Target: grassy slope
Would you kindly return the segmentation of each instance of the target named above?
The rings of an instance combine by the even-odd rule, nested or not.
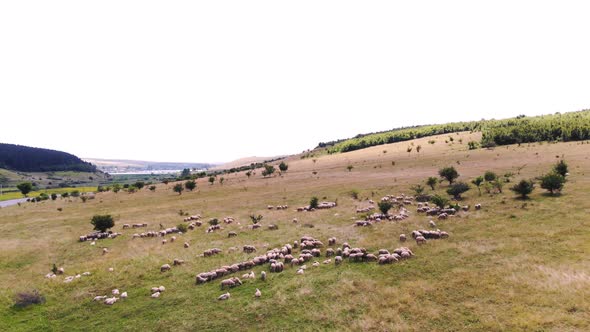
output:
[[[171,192],[172,185],[159,185],[155,193],[144,190],[136,194],[104,193],[87,202],[58,200],[0,209],[0,325],[0,330],[96,330],[163,331],[226,330],[240,325],[245,330],[539,330],[588,330],[590,326],[590,264],[586,258],[590,248],[587,193],[590,183],[585,173],[589,166],[590,145],[575,143],[548,144],[469,151],[464,144],[444,145],[445,134],[432,146],[425,139],[416,141],[424,147],[420,154],[406,152],[408,142],[380,146],[349,153],[319,157],[315,163],[310,159],[290,161],[288,175],[263,180],[259,174],[249,180],[243,173],[227,176],[226,184],[209,186],[206,179],[199,180],[197,191],[179,196]],[[397,223],[382,223],[370,228],[353,228],[354,209],[367,203],[353,200],[346,193],[357,188],[363,198],[408,192],[409,186],[435,174],[442,165],[455,165],[465,181],[490,168],[502,174],[527,164],[516,178],[537,176],[548,169],[562,153],[570,165],[571,176],[562,197],[546,197],[538,188],[525,208],[509,194],[477,197],[477,190],[471,190],[464,201],[468,204],[482,203],[485,208],[437,224],[452,235],[448,240],[434,240],[421,247],[409,242],[417,257],[396,265],[349,263],[307,269],[305,276],[298,276],[292,267],[266,281],[250,281],[233,290],[230,301],[220,302],[215,299],[221,293],[218,282],[194,286],[194,274],[250,257],[240,252],[228,253],[228,247],[252,244],[261,249],[276,247],[309,234],[326,242],[329,236],[372,250],[399,247],[398,234],[427,226],[428,218],[411,210],[411,219]],[[76,242],[78,235],[90,231],[89,219],[96,213],[111,213],[116,217],[119,231],[122,223],[147,222],[154,231],[160,222],[168,227],[180,223],[179,209],[209,217],[235,216],[242,225],[232,224],[219,233],[205,234],[205,227],[180,236],[178,242],[161,245],[158,239],[130,239],[131,230],[118,239],[98,242],[96,247]],[[265,210],[266,204],[288,204],[292,207],[306,204],[312,195],[339,201],[338,208],[307,213]],[[37,287],[47,298],[47,304],[18,310],[11,306],[14,292]],[[42,278],[54,262],[65,267],[67,276],[89,270],[93,275],[67,284]],[[109,307],[92,301],[93,296],[107,294],[113,287],[129,292],[130,298]],[[262,213],[264,224],[277,223],[279,231],[246,230],[249,213]],[[176,258],[186,259],[187,265],[160,274],[159,266]],[[168,289],[158,300],[149,298],[149,287],[163,285]],[[208,258],[198,257],[204,249],[222,247],[224,254]],[[256,301],[252,295],[260,287],[264,297]],[[239,237],[226,239],[229,230],[238,231]],[[102,256],[100,247],[107,246],[111,253]],[[471,139],[470,134],[461,134],[465,143]],[[192,243],[189,249],[181,248],[184,241]],[[316,225],[312,229],[303,227],[304,222]],[[268,266],[254,268],[257,275]],[[348,163],[355,166],[351,173],[346,170]],[[289,221],[294,217],[300,218],[297,225]],[[116,272],[106,272],[112,265]]]

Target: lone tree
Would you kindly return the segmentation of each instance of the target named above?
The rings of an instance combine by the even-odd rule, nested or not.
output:
[[[424,186],[420,185],[421,184],[417,184],[410,187],[410,189],[414,191],[416,194],[417,195],[421,195],[425,189]]]
[[[434,177],[429,177],[426,182],[427,185],[431,187],[432,191],[433,189],[434,191],[436,184],[438,184],[438,178]]]
[[[132,185],[137,188],[139,190],[141,190],[145,185],[146,184],[142,181],[138,181],[134,184]]]
[[[567,175],[568,171],[568,166],[566,162],[562,159],[554,166],[554,171],[564,177]]]
[[[31,182],[24,182],[19,184],[18,183],[17,187],[24,196],[27,197],[27,194],[31,192],[33,187]]]
[[[437,194],[431,197],[431,202],[436,205],[440,208],[444,208],[448,203],[449,201],[448,199]]]
[[[457,182],[449,186],[446,192],[450,195],[451,195],[456,199],[461,199],[461,194],[465,193],[466,191],[470,190],[470,188],[468,184],[463,182]]]
[[[472,183],[478,188],[479,196],[481,196],[481,185],[484,181],[484,178],[481,176],[479,176],[472,180]]]
[[[190,181],[186,181],[184,185],[187,190],[191,191],[195,189],[196,187],[197,186],[195,181],[193,180],[188,180]]]
[[[279,165],[279,170],[282,172],[286,172],[288,169],[288,164],[286,164],[283,160]]]
[[[52,193],[51,195],[51,199],[55,201],[57,198],[57,194],[56,193]]]
[[[156,190],[156,186],[155,185],[151,185],[149,188],[150,191],[154,192]]]
[[[252,172],[251,171],[247,171],[245,174],[249,179],[252,174]]]
[[[173,186],[173,191],[178,193],[180,196],[182,193],[182,192],[184,189],[183,185],[180,183],[178,183]]]
[[[460,176],[456,169],[452,166],[448,167],[445,167],[439,170],[439,175],[448,181],[450,186],[454,181],[456,179]]]
[[[262,172],[263,177],[269,176],[273,174],[275,171],[275,170],[274,166],[266,164],[264,166],[265,169]]]
[[[184,168],[181,173],[180,176],[180,177],[184,179],[185,178],[189,177],[190,175],[190,169],[188,168]]]
[[[215,176],[210,176],[208,180],[211,185],[213,185],[215,181]]]
[[[387,215],[389,210],[393,207],[393,204],[389,201],[380,201],[378,204],[378,206],[383,215]]]
[[[318,198],[314,196],[310,200],[309,207],[315,209],[318,207]]]
[[[550,172],[552,173],[547,174],[542,177],[541,178],[541,188],[548,190],[549,190],[552,195],[557,191],[557,192],[561,191],[565,183],[565,179],[562,175],[555,172]]]
[[[347,168],[350,173],[351,171],[354,167],[355,166],[349,165],[348,164]]]
[[[490,182],[495,181],[497,177],[496,173],[495,173],[491,171],[486,171],[484,175],[484,177],[485,181]]]
[[[518,183],[511,187],[510,190],[520,195],[523,199],[527,198],[529,194],[533,191],[534,187],[534,184],[532,180],[527,180],[523,179]]]
[[[91,220],[91,224],[94,225],[94,230],[97,230],[101,232],[106,232],[107,229],[114,227],[115,224],[113,219],[111,215],[94,215]]]

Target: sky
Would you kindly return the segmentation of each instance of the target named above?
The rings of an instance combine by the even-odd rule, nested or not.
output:
[[[298,153],[327,141],[403,126],[575,111],[590,108],[590,47],[587,21],[590,5],[587,1],[269,1],[58,1],[0,1],[0,142],[54,149],[69,152],[81,157],[190,162],[223,162],[250,156],[272,156]]]

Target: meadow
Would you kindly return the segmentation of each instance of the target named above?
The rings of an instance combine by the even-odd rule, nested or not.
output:
[[[175,183],[159,184],[154,192],[144,189],[132,194],[105,192],[86,202],[73,198],[24,204],[0,209],[0,331],[223,331],[238,328],[249,331],[418,331],[586,331],[590,329],[590,264],[586,256],[590,250],[589,191],[590,145],[583,142],[535,143],[469,150],[466,142],[481,140],[481,134],[465,132],[418,139],[314,158],[288,157],[289,171],[263,178],[258,170],[249,178],[243,172],[226,175],[224,183],[209,184],[206,178],[198,179],[196,190],[179,195],[171,190]],[[416,206],[409,206],[410,217],[404,221],[375,223],[372,227],[354,227],[353,222],[361,217],[354,211],[386,195],[413,194],[411,186],[422,183],[444,166],[454,166],[460,173],[459,180],[469,182],[489,169],[500,175],[512,174],[502,193],[492,195],[473,188],[464,195],[461,205],[482,204],[482,210],[471,209],[446,220],[435,220],[437,227],[451,234],[448,239],[432,240],[418,247],[411,239],[400,244],[399,234],[429,228],[430,217],[416,212]],[[327,243],[328,237],[337,237],[337,247],[346,242],[374,253],[383,248],[410,247],[416,256],[392,265],[363,262],[311,266],[300,276],[288,265],[282,273],[269,273],[267,280],[245,280],[243,285],[229,290],[231,298],[225,302],[216,300],[223,293],[218,280],[196,286],[194,275],[255,256],[241,252],[242,245],[254,245],[260,254],[307,235]],[[570,175],[561,195],[550,196],[538,186],[527,201],[519,199],[507,188],[519,180],[542,176],[561,158],[569,163]],[[130,238],[141,230],[122,229],[123,224],[148,223],[147,231],[184,223],[182,214],[202,214],[205,225],[178,236],[177,242],[162,244],[160,238]],[[91,218],[97,214],[112,214],[117,222],[113,230],[124,234],[116,238],[96,241],[95,247],[77,238],[92,231]],[[21,308],[14,306],[15,294],[35,289],[47,299],[45,303]],[[308,204],[312,196],[339,203],[336,208],[298,213],[294,208]],[[129,297],[110,306],[92,300],[95,296],[109,294],[113,288],[128,292]],[[237,221],[214,233],[206,233],[207,219],[233,216]],[[54,264],[65,267],[65,275],[52,279],[44,278]],[[186,260],[186,264],[161,273],[160,266],[177,258]],[[262,214],[262,229],[251,230],[250,214]],[[158,299],[150,298],[150,287],[165,285],[166,289]],[[62,278],[87,271],[92,274],[65,284]],[[203,258],[202,251],[217,247],[224,251],[219,255]],[[447,183],[440,183],[434,191],[446,196]],[[267,210],[267,205],[289,205],[288,210]],[[256,275],[268,270],[268,264],[253,268]],[[253,298],[256,287],[263,293],[259,299]],[[268,224],[277,224],[279,230],[267,230]],[[239,236],[228,238],[228,231],[237,231]],[[103,246],[110,251],[102,255]]]

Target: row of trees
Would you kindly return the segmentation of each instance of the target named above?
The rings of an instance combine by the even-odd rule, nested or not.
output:
[[[499,120],[484,120],[412,127],[400,128],[383,132],[358,135],[354,138],[324,143],[320,143],[319,147],[327,147],[328,153],[335,153],[352,151],[377,145],[386,144],[410,140],[423,137],[462,131],[482,131],[482,142],[469,142],[469,149],[474,149],[479,146],[490,147],[488,146],[544,141],[567,141],[586,140],[590,139],[590,109],[577,112],[531,117],[521,115],[515,118]]]

